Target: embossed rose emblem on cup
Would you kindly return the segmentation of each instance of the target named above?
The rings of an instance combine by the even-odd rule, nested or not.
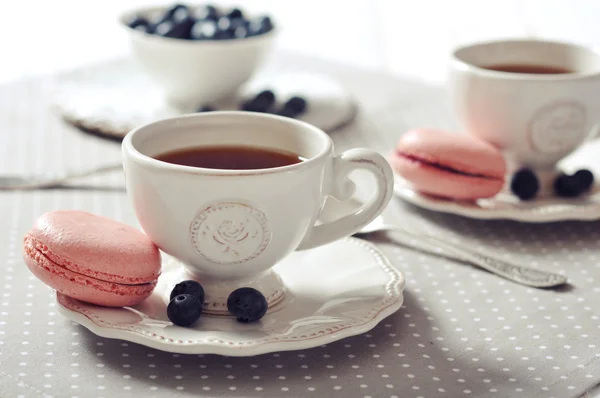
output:
[[[597,137],[600,109],[600,54],[592,48],[566,43],[538,40],[515,39],[477,43],[459,47],[452,53],[450,65],[450,95],[459,119],[467,132],[480,137],[496,145],[504,150],[510,165],[510,171],[523,166],[535,169],[549,181],[553,181],[555,165],[589,139]],[[539,67],[553,69],[564,73],[532,73]],[[526,73],[514,73],[520,66],[530,70]],[[502,69],[502,65],[510,67],[510,73]]]
[[[232,202],[216,202],[201,210],[191,224],[190,233],[191,239],[198,253],[209,260],[217,263],[228,264],[235,264],[250,260],[262,253],[270,242],[271,234],[267,217],[262,211],[248,204]]]
[[[206,294],[205,313],[226,314],[226,300],[229,293],[241,286],[253,287],[264,293],[271,309],[285,298],[285,286],[272,267],[294,251],[310,249],[352,234],[370,222],[383,211],[392,196],[393,178],[390,166],[380,154],[366,149],[353,149],[334,157],[332,140],[322,131],[303,122],[283,117],[245,112],[214,112],[178,117],[159,121],[134,129],[123,140],[123,153],[127,190],[141,227],[164,252],[175,257],[185,265],[181,272],[162,285],[171,286],[183,278],[196,278],[203,284]],[[273,168],[236,170],[190,167],[156,160],[163,153],[184,148],[242,145],[294,153],[304,160],[298,163]],[[370,201],[354,213],[330,223],[318,223],[317,218],[327,196],[343,201],[351,197],[355,187],[348,174],[362,168],[375,176],[377,189]]]

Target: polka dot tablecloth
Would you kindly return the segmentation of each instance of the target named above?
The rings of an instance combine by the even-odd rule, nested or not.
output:
[[[172,397],[199,396],[250,397],[558,397],[579,397],[600,381],[600,222],[569,222],[533,226],[502,221],[484,222],[423,211],[393,199],[385,219],[448,236],[452,241],[495,252],[501,257],[570,276],[570,286],[559,290],[532,289],[517,285],[470,266],[402,247],[385,238],[377,243],[408,279],[403,308],[367,333],[313,349],[240,358],[165,353],[131,343],[99,337],[58,314],[53,292],[34,278],[25,267],[21,257],[21,238],[41,213],[56,209],[83,209],[137,225],[123,187],[122,174],[84,180],[71,189],[29,192],[0,192],[0,397]],[[71,129],[48,109],[48,94],[53,79],[22,82],[0,88],[0,173],[38,173],[93,166],[120,160],[119,145]],[[287,55],[272,61],[283,67],[323,71],[338,77],[355,93],[361,104],[361,117],[354,126],[332,134],[338,150],[360,145],[387,152],[402,131],[415,126],[450,127],[454,125],[440,89]]]

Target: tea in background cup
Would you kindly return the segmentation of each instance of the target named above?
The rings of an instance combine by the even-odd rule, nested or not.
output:
[[[332,141],[326,133],[304,122],[272,115],[236,111],[195,114],[154,122],[131,131],[122,142],[127,191],[141,226],[160,249],[180,260],[187,270],[171,286],[185,278],[197,278],[206,290],[205,313],[227,314],[226,299],[232,291],[243,286],[254,287],[265,295],[270,307],[283,300],[285,289],[281,280],[270,268],[295,250],[310,249],[333,241],[356,232],[380,214],[391,199],[393,184],[392,170],[386,160],[376,152],[365,149],[353,149],[334,157]],[[351,172],[362,168],[375,176],[377,191],[367,203],[352,214],[330,223],[315,225],[327,196],[343,201],[352,197],[355,185],[348,177]]]
[[[595,137],[600,118],[600,54],[593,49],[578,45],[551,41],[514,39],[478,43],[457,48],[452,54],[450,68],[450,95],[459,119],[467,132],[484,139],[502,149],[505,153],[511,171],[521,167],[533,168],[541,178],[542,185],[547,187],[550,180],[554,178],[556,164],[587,140]]]

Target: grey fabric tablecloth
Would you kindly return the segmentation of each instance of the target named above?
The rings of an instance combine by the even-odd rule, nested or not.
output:
[[[56,209],[83,209],[137,225],[123,188],[122,174],[86,180],[76,189],[27,192],[0,192],[0,397],[175,397],[179,396],[354,397],[577,397],[600,381],[600,310],[598,306],[600,271],[600,222],[570,222],[536,225],[499,221],[480,221],[423,211],[394,199],[386,214],[387,222],[419,223],[420,227],[442,231],[460,242],[495,251],[508,259],[517,259],[533,267],[569,274],[571,286],[560,290],[536,290],[513,284],[480,270],[397,246],[391,241],[380,241],[380,246],[407,278],[404,307],[370,332],[311,350],[277,353],[245,358],[170,354],[122,341],[100,338],[58,314],[53,292],[31,276],[21,258],[21,238],[41,213]],[[120,160],[119,144],[81,133],[66,125],[48,109],[47,79],[16,83],[0,88],[0,173],[39,173],[98,165]],[[289,55],[273,62],[329,73],[341,80],[360,99],[361,116],[354,126],[333,134],[338,150],[360,145],[387,152],[402,132],[416,126],[453,127],[442,89]]]

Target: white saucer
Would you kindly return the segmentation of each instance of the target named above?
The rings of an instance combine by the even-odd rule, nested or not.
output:
[[[365,332],[376,326],[379,322],[399,309],[403,301],[404,277],[375,246],[365,241],[353,238],[347,238],[313,250],[294,253],[274,268],[286,285],[287,291],[284,301],[268,312],[262,320],[253,324],[240,324],[232,318],[204,316],[191,328],[175,326],[167,319],[166,306],[160,293],[156,292],[141,304],[130,308],[110,308],[91,305],[57,293],[58,307],[62,314],[100,336],[130,341],[164,351],[189,354],[216,354],[234,356],[250,356],[270,352],[311,348]],[[165,256],[163,270],[165,274],[178,271],[180,264],[172,258]]]
[[[412,189],[402,177],[395,175],[394,193],[399,197],[412,204],[425,209],[458,215],[476,219],[503,219],[533,223],[539,223],[572,220],[590,221],[600,219],[600,189],[597,183],[592,193],[581,198],[575,199],[549,198],[528,202],[519,200],[515,197],[505,193],[501,193],[492,198],[486,199],[480,199],[474,202],[462,202],[443,199],[422,194]]]
[[[394,191],[397,196],[410,203],[425,209],[477,219],[503,219],[531,223],[539,223],[565,221],[569,220],[590,221],[600,219],[600,164],[597,159],[600,148],[600,139],[584,145],[561,162],[560,167],[564,172],[571,173],[582,168],[590,169],[596,177],[596,184],[589,193],[576,198],[545,197],[530,201],[520,201],[513,195],[505,191],[492,198],[478,200],[474,202],[460,202],[433,197],[419,193],[412,189],[404,179],[396,174]]]
[[[119,139],[132,129],[140,125],[159,119],[193,112],[197,109],[177,109],[167,104],[159,87],[149,80],[131,59],[120,59],[65,73],[56,79],[53,89],[53,104],[57,111],[69,122],[83,129],[106,136]],[[299,95],[307,99],[308,104],[307,111],[298,118],[329,132],[351,123],[356,114],[356,105],[349,93],[332,78],[321,75],[286,69],[272,69],[264,71],[241,89],[239,97],[227,99],[216,104],[209,104],[220,110],[237,110],[243,99],[256,94],[265,89],[272,89],[278,99],[284,101],[291,96]]]

